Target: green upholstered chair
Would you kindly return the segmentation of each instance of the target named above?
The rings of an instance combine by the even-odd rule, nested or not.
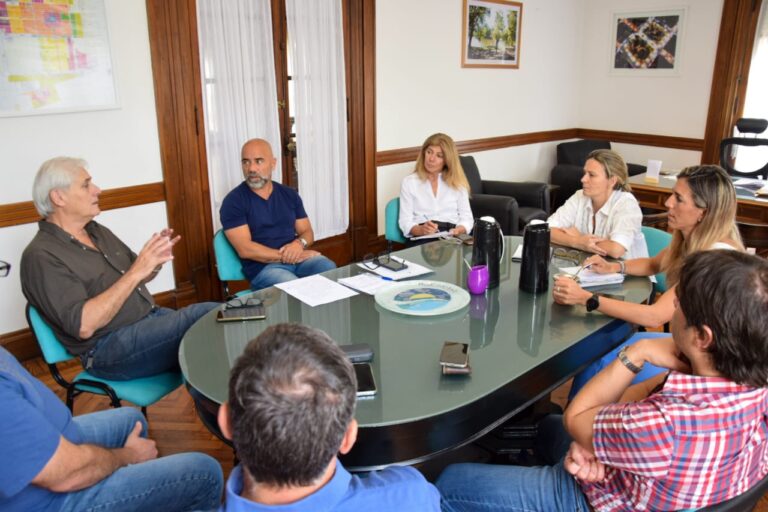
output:
[[[649,226],[642,226],[641,228],[646,242],[649,256],[654,257],[671,243],[672,238],[672,234]],[[664,273],[660,273],[655,276],[657,281],[654,289],[656,292],[663,293],[667,290],[666,282]]]
[[[241,261],[237,253],[221,229],[215,233],[213,243],[218,277],[222,284],[225,300],[231,296],[229,290],[228,281],[248,280],[243,272]],[[251,290],[245,290],[238,293],[237,295],[248,293]]]
[[[398,196],[388,202],[385,209],[385,237],[387,241],[388,248],[390,249],[393,242],[401,243],[406,243],[406,239],[399,226],[399,214],[400,200]]]
[[[67,351],[58,339],[53,331],[34,306],[27,305],[26,312],[27,320],[42,352],[44,358],[55,381],[66,390],[66,405],[72,412],[74,398],[84,392],[108,396],[113,407],[121,407],[121,400],[126,400],[140,407],[145,417],[147,407],[155,403],[174,390],[182,384],[182,378],[180,372],[167,372],[153,376],[123,381],[108,380],[93,376],[88,371],[82,371],[71,381],[67,381],[58,370],[57,364],[77,357]]]

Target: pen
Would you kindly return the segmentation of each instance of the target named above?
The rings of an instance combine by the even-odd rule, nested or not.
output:
[[[383,280],[388,281],[394,281],[394,279],[393,278],[379,275],[378,277]]]

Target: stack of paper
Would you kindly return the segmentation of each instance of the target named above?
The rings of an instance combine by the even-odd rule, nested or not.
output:
[[[559,268],[564,273],[575,275],[578,271],[578,277],[580,286],[584,288],[609,285],[624,283],[624,275],[619,273],[599,274],[588,269],[584,269],[579,272],[581,267],[577,266],[569,267]]]

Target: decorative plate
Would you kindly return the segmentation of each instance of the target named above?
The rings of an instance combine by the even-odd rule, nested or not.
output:
[[[403,282],[376,293],[374,297],[377,304],[388,310],[402,314],[418,316],[429,316],[447,314],[458,310],[466,306],[470,301],[470,296],[468,292],[460,287],[446,282],[424,280]]]

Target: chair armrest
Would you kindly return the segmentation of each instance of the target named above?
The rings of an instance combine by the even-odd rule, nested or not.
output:
[[[499,222],[501,229],[505,235],[516,235],[519,233],[518,222],[518,206],[517,201],[512,197],[486,194],[473,194],[470,198],[470,205],[474,217],[477,218],[484,216],[492,216]]]
[[[545,211],[548,215],[550,211],[549,199],[550,195],[549,187],[546,183],[538,182],[528,182],[483,181],[483,188],[484,192],[490,194],[514,197],[519,206],[524,206],[538,208]]]

